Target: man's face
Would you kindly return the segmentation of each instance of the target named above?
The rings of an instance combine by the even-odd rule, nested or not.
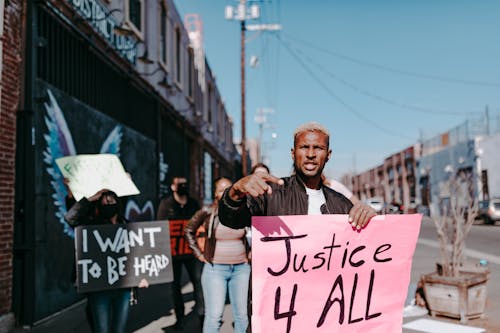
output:
[[[187,179],[185,178],[177,178],[177,177],[173,179],[173,182],[171,188],[173,192],[177,192],[180,195],[187,195],[188,189]]]
[[[328,137],[324,133],[313,131],[315,132],[304,132],[299,134],[296,138],[294,146],[291,152],[295,170],[299,174],[308,178],[315,177],[320,177],[326,163],[330,157],[331,153],[328,144]]]

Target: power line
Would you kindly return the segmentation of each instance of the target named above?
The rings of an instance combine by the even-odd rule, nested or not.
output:
[[[320,71],[329,75],[330,77],[360,94],[366,96],[384,103],[403,108],[418,112],[435,114],[452,115],[456,115],[463,116],[469,114],[476,113],[469,111],[470,112],[447,111],[421,107],[407,104],[396,101],[379,95],[366,90],[336,75],[314,60],[309,56],[299,49],[295,48],[295,51],[300,54],[305,58],[311,63],[315,65]]]
[[[398,74],[408,76],[450,83],[454,83],[470,85],[474,85],[490,87],[500,87],[500,82],[490,82],[475,80],[471,80],[456,78],[441,76],[427,74],[414,72],[406,70],[403,70],[387,66],[374,63],[359,59],[334,51],[329,50],[292,36],[290,34],[284,33],[286,37],[308,46],[319,51],[344,60],[361,65],[375,68],[381,70]]]
[[[379,124],[368,118],[347,103],[333,92],[302,60],[290,47],[287,42],[283,41],[279,35],[275,35],[281,43],[290,54],[310,76],[331,96],[341,104],[349,111],[357,117],[362,120],[366,122],[385,133],[394,136],[405,139],[414,140],[414,138],[409,137],[385,127],[379,125]]]

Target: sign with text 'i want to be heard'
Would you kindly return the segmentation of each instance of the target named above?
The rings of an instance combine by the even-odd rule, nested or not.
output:
[[[150,285],[169,282],[173,281],[173,274],[171,266],[171,259],[169,235],[169,227],[167,222],[137,222],[120,225],[106,225],[80,226],[75,229],[75,242],[77,277],[77,286],[78,292],[85,292],[128,287],[136,287],[142,279],[146,279]]]
[[[401,333],[402,313],[410,279],[411,265],[420,227],[421,215],[388,215],[374,217],[366,228],[358,232],[349,225],[347,215],[313,215],[303,216],[252,217],[252,289],[253,294],[252,329],[254,333],[272,332],[276,333],[303,332],[368,332]]]

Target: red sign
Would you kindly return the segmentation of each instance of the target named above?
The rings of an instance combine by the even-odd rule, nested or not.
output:
[[[193,252],[184,236],[184,230],[189,221],[190,220],[169,220],[170,237],[170,241],[172,257],[176,257],[183,256],[193,255]],[[205,230],[202,225],[197,231],[197,242],[199,247],[203,252],[204,246],[204,234]]]

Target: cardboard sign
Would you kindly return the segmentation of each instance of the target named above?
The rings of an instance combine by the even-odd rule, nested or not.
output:
[[[171,258],[170,247],[168,243],[169,235],[169,230],[167,222],[136,222],[122,225],[110,225],[80,226],[75,229],[75,242],[77,277],[77,286],[78,292],[85,292],[137,286],[143,278],[147,279],[150,285],[169,282],[173,281],[173,272],[171,266]]]
[[[192,256],[193,252],[184,236],[184,231],[186,226],[189,222],[189,220],[183,219],[169,219],[170,235],[170,242],[172,257],[180,258],[184,256]],[[205,229],[202,224],[198,229],[196,233],[197,243],[199,247],[202,251],[204,250],[205,240]]]
[[[69,186],[77,202],[83,197],[87,198],[93,195],[102,189],[108,189],[115,192],[119,197],[124,196],[135,195],[140,193],[134,183],[126,173],[120,161],[116,155],[110,154],[90,154],[86,155],[78,155],[62,157],[56,160],[57,165],[65,178],[69,179]]]
[[[349,225],[347,215],[314,215],[304,216],[252,217],[252,278],[253,298],[252,329],[254,333],[323,332],[401,332],[402,313],[410,279],[411,264],[420,228],[421,215],[388,215],[374,217],[366,228],[358,232]]]

